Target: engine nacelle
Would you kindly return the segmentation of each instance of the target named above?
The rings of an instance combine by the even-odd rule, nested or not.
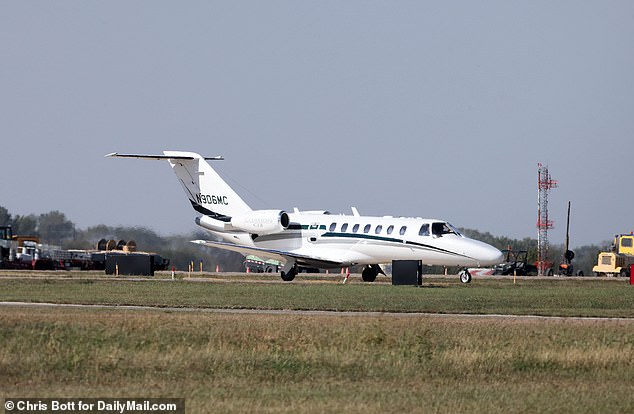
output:
[[[261,235],[278,233],[288,228],[290,221],[288,214],[284,211],[276,210],[257,210],[232,217],[230,223],[233,228],[253,234]]]
[[[212,218],[208,216],[200,216],[195,219],[196,224],[209,230],[220,232],[224,232],[228,230],[227,226],[228,223],[218,220]]]

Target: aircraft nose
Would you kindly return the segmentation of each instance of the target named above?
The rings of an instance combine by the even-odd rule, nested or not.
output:
[[[483,248],[479,256],[480,266],[489,266],[497,264],[503,262],[503,253],[495,247],[488,245],[484,245],[487,246]]]
[[[496,248],[486,243],[472,239],[465,239],[465,255],[469,256],[475,263],[474,264],[478,267],[491,266],[504,262],[504,257],[502,252]]]

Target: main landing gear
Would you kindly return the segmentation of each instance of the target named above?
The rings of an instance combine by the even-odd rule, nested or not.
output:
[[[373,264],[375,265],[368,265],[363,268],[362,273],[362,277],[363,281],[368,282],[374,282],[378,274],[382,274],[385,275],[385,274],[379,265]]]
[[[293,263],[289,267],[285,267],[281,272],[281,277],[283,281],[293,281],[298,272],[298,268],[297,263]]]

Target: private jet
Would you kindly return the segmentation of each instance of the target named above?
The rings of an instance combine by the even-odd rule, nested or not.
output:
[[[472,277],[467,268],[493,265],[502,261],[502,254],[498,249],[479,241],[465,237],[453,226],[445,220],[418,218],[361,216],[356,208],[352,207],[352,215],[334,214],[324,211],[253,210],[242,199],[218,174],[207,161],[223,160],[223,157],[204,157],[194,152],[164,151],[162,155],[125,154],[113,153],[105,156],[110,157],[156,160],[167,160],[181,184],[193,208],[199,215],[194,221],[215,236],[218,240],[196,240],[192,243],[233,251],[245,255],[253,255],[282,262],[281,278],[285,281],[292,281],[302,267],[327,269],[363,265],[362,279],[367,282],[373,282],[379,274],[385,274],[380,264],[398,260],[415,260],[427,265],[454,266],[463,268],[459,273],[461,282],[469,283]]]

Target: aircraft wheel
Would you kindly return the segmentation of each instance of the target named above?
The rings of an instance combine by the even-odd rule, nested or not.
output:
[[[378,274],[378,272],[371,266],[365,266],[362,272],[362,279],[366,282],[374,282]]]
[[[295,265],[286,272],[282,270],[281,272],[281,276],[282,280],[287,281],[293,281],[298,272],[298,268],[297,265]]]
[[[283,281],[290,281],[294,280],[295,277],[297,272],[293,270],[291,270],[288,272],[281,271],[281,277]]]
[[[472,277],[468,270],[466,268],[459,273],[459,276],[461,283],[466,284],[470,283],[472,278]]]

